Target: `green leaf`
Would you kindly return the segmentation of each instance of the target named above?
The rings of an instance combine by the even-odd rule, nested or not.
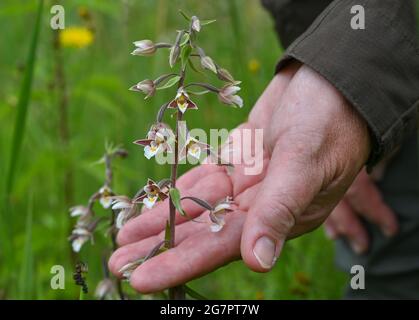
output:
[[[33,194],[31,193],[29,197],[29,205],[26,219],[25,234],[25,241],[23,253],[23,257],[22,262],[20,267],[19,290],[19,299],[32,299],[34,281],[33,280],[33,250],[32,246],[33,242],[32,232],[33,226]]]
[[[13,189],[16,173],[17,173],[22,144],[25,133],[26,121],[31,95],[34,69],[35,69],[36,55],[38,45],[41,26],[44,1],[39,0],[38,5],[35,24],[33,27],[32,37],[28,54],[26,60],[25,69],[19,95],[17,107],[17,113],[14,126],[14,129],[10,152],[9,162],[5,180],[6,184],[5,190],[0,205],[0,256],[7,257],[7,261],[14,266],[13,243],[13,239],[10,235],[10,229],[13,229],[14,222],[13,221],[14,213],[8,211],[12,211],[13,207],[10,202],[10,197]],[[7,218],[4,212],[8,213]]]
[[[169,88],[176,84],[180,79],[180,76],[175,76],[173,77],[169,80],[162,86],[157,88],[157,90],[161,90]]]
[[[189,45],[182,47],[181,54],[182,67],[183,66],[185,66],[187,62],[192,51],[192,47]]]
[[[191,19],[183,10],[180,9],[178,10],[181,15],[188,21],[192,20]]]
[[[189,33],[185,33],[182,37],[182,39],[180,43],[181,48],[182,47],[190,40],[190,36]]]
[[[208,300],[207,298],[195,291],[186,285],[183,286],[186,293],[187,294],[191,297],[198,300]]]
[[[9,197],[13,187],[17,164],[19,159],[21,147],[24,135],[28,108],[30,100],[33,80],[33,76],[35,65],[37,48],[38,46],[40,29],[43,9],[43,0],[39,0],[36,22],[33,31],[31,44],[28,56],[27,57],[25,72],[18,101],[16,121],[14,128],[13,140],[10,154],[9,169],[6,181],[6,193]]]
[[[182,207],[181,206],[180,197],[180,193],[178,189],[176,188],[170,188],[169,192],[170,196],[170,198],[177,211],[183,216],[186,216],[186,214]]]
[[[190,58],[188,61],[188,63],[192,70],[200,74],[205,75],[205,73],[200,70],[198,70]]]
[[[203,26],[211,24],[217,21],[214,19],[212,20],[201,20],[201,26]]]
[[[188,90],[187,93],[193,95],[204,95],[211,92],[212,91],[207,90],[201,91],[192,91]]]

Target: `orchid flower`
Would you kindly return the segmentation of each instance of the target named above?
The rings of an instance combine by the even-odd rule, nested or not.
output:
[[[189,96],[185,90],[182,87],[178,89],[177,94],[174,100],[173,100],[169,103],[168,108],[176,109],[177,108],[180,112],[184,113],[187,109],[198,109],[198,108],[195,103],[190,100]]]
[[[191,136],[188,131],[186,140],[183,148],[180,153],[179,157],[179,161],[185,158],[187,154],[199,160],[202,152],[211,148],[208,144],[201,142],[197,139]]]
[[[231,84],[227,84],[221,88],[218,94],[219,101],[226,104],[235,106],[240,108],[243,107],[243,101],[241,97],[235,94],[240,90],[240,87]]]
[[[89,208],[86,207],[81,205],[77,205],[79,206],[75,206],[69,209],[71,217],[84,216],[88,215],[90,212]]]
[[[95,297],[100,300],[114,300],[116,296],[117,290],[116,286],[114,282],[111,278],[103,278],[99,283],[96,288],[95,293]]]
[[[161,187],[151,179],[148,179],[147,183],[144,187],[143,189],[143,193],[138,196],[134,201],[136,203],[142,203],[147,207],[145,208],[151,209],[155,204],[158,200],[165,200],[168,196],[168,190],[169,192],[168,186]]]
[[[149,56],[155,53],[156,49],[156,47],[154,43],[150,40],[139,40],[141,41],[136,41],[132,44],[134,44],[136,48],[132,53],[132,55]]]
[[[213,210],[210,211],[209,216],[211,223],[210,228],[212,232],[218,232],[222,229],[225,224],[225,215],[229,212],[233,211],[232,206],[233,202],[231,197],[227,197],[216,204]]]
[[[146,95],[145,99],[146,99],[154,95],[156,91],[156,85],[153,80],[147,79],[144,80],[138,83],[130,88],[131,91],[136,91],[144,93]]]
[[[110,207],[112,203],[112,199],[113,193],[111,189],[106,185],[99,190],[99,192],[100,196],[99,201],[102,206],[106,209],[110,208]]]
[[[112,206],[112,210],[117,211],[118,211],[118,214],[115,225],[117,229],[119,229],[130,219],[134,217],[138,214],[136,204],[129,198],[125,196],[114,196],[113,199]]]
[[[161,123],[159,123],[152,126],[149,131],[146,139],[140,139],[133,142],[138,145],[144,146],[144,154],[147,159],[151,159],[154,156],[162,152],[172,152],[170,144],[171,140],[174,135],[171,129],[167,126]]]

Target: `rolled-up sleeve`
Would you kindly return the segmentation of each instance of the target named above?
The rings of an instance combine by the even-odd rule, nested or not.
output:
[[[419,47],[413,1],[405,0],[335,0],[328,5],[315,20],[286,50],[284,55],[277,65],[278,72],[292,59],[298,60],[314,69],[336,87],[341,93],[358,111],[368,124],[371,133],[373,149],[367,165],[372,166],[383,157],[391,152],[401,144],[405,135],[416,127],[419,103]],[[356,5],[361,5],[365,11],[365,29],[352,29],[351,20],[354,16],[350,9]]]

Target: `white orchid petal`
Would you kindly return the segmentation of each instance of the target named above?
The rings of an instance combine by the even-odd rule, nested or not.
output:
[[[201,153],[201,149],[198,147],[196,146],[188,149],[188,154],[195,158],[199,160],[200,158]]]
[[[151,159],[154,156],[160,151],[161,147],[161,145],[158,145],[157,147],[153,145],[149,145],[151,146],[146,146],[144,149],[144,154],[147,159]]]
[[[215,206],[217,207],[214,208],[214,212],[215,214],[219,212],[220,211],[227,209],[231,209],[229,208],[231,207],[229,203],[224,203],[226,202],[222,203],[221,203]]]
[[[157,196],[149,196],[143,200],[143,204],[147,207],[145,208],[151,209],[153,207],[157,200]]]
[[[103,208],[107,209],[110,208],[113,202],[112,198],[109,196],[104,196],[106,197],[101,197],[99,201],[100,201],[100,203],[103,207]]]
[[[72,247],[73,251],[77,253],[80,252],[81,249],[85,242],[86,243],[88,241],[88,237],[79,237],[72,241]]]
[[[221,231],[224,225],[223,224],[219,224],[213,223],[210,225],[210,228],[211,232],[215,233]]]
[[[126,214],[126,211],[121,211],[118,215],[116,221],[116,227],[117,229],[121,229],[124,223],[125,218]]]
[[[232,86],[230,85],[226,87],[224,91],[223,89],[223,94],[226,96],[230,96],[236,94],[239,90],[240,92],[241,88],[237,86]]]
[[[186,110],[188,106],[188,103],[180,104],[178,102],[178,107],[181,112],[184,113]]]
[[[131,204],[127,202],[123,201],[115,201],[117,202],[113,202],[112,209],[115,210],[126,209],[131,207]]]
[[[232,102],[240,108],[244,107],[243,106],[243,100],[240,96],[236,95],[235,95],[233,96],[232,97]]]
[[[70,216],[73,217],[86,215],[88,212],[87,208],[82,206],[77,206],[70,209]]]

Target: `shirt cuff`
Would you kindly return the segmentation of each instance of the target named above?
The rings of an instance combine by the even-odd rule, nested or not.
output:
[[[405,6],[405,1],[369,0],[336,0],[330,4],[306,31],[288,47],[276,68],[277,73],[291,60],[295,59],[309,66],[330,82],[353,106],[367,122],[372,137],[372,151],[366,166],[370,168],[402,143],[404,136],[416,126],[419,103],[419,50],[416,41],[415,27],[411,27],[408,22],[412,15]],[[365,7],[366,28],[358,30],[351,29],[351,6],[359,3]]]

